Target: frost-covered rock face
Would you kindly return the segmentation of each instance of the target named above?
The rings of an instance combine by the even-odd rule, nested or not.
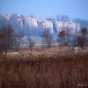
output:
[[[43,20],[41,24],[43,29],[45,30],[49,30],[50,33],[53,33],[53,25],[52,21],[48,20],[44,20],[44,22]]]
[[[56,31],[59,32],[61,31],[63,26],[63,22],[57,21],[55,23]]]
[[[25,22],[23,22],[24,24],[23,28],[25,33],[26,34],[29,36],[39,36],[38,23],[38,21],[36,17],[29,16],[25,16],[23,21]]]
[[[24,18],[20,16],[17,17],[17,22],[20,27],[23,28],[23,20]]]
[[[68,31],[70,33],[74,33],[79,31],[80,29],[80,24],[74,22],[68,21],[62,22],[64,21],[55,21],[55,26],[52,21],[47,19],[40,21],[35,17],[29,16],[24,16],[20,15],[22,16],[14,15],[3,15],[5,16],[0,16],[0,23],[1,25],[6,23],[7,20],[9,24],[10,23],[13,28],[17,31],[20,32],[18,31],[22,31],[26,33],[27,35],[30,31],[37,32],[37,34],[40,34],[38,32],[43,32],[45,30],[49,30],[49,32],[53,34],[54,32],[54,25],[56,29],[55,28],[56,32],[60,32],[62,30]]]
[[[38,22],[37,18],[29,16],[28,16],[24,18],[25,23],[29,26],[32,27],[38,27],[38,23],[37,20]]]
[[[72,22],[68,22],[56,21],[55,24],[57,32],[59,32],[63,30],[71,34],[73,34],[77,32],[79,32],[80,28],[80,24]]]
[[[27,37],[27,38],[31,37],[33,40],[34,41],[38,42],[39,43],[43,37],[44,33],[44,31],[48,30],[48,31],[52,36],[53,40],[57,41],[58,36],[59,38],[58,34],[60,31],[64,30],[69,34],[68,38],[69,36],[68,40],[70,40],[72,42],[74,40],[74,36],[76,36],[72,34],[75,34],[80,31],[80,23],[75,22],[71,21],[67,21],[66,19],[66,21],[56,20],[52,20],[48,19],[42,20],[35,18],[37,17],[29,16],[25,16],[21,15],[19,16],[15,14],[16,15],[0,15],[0,27],[4,26],[8,24],[10,24],[15,31],[19,33],[22,33],[22,35]],[[27,45],[27,41],[25,41],[26,43]],[[23,41],[26,40],[25,38]]]

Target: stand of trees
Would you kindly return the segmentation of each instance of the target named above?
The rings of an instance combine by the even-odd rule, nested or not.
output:
[[[71,40],[72,44],[71,42],[72,45],[69,45],[73,47],[73,46],[77,46],[83,48],[86,46],[88,46],[88,30],[85,26],[84,28],[81,28],[78,34],[77,32],[73,37],[72,42]],[[65,45],[69,46],[68,36],[69,37],[71,37],[67,35],[69,34],[65,31],[63,29],[62,31],[58,33],[58,37],[57,41],[59,45],[60,43],[61,42],[61,45],[65,46],[63,45]],[[60,41],[60,40],[61,40],[61,41]]]
[[[5,25],[7,26],[2,26],[4,27],[0,28],[0,54],[3,54],[3,51],[6,55],[8,50],[12,50],[15,49],[20,48],[20,44],[21,38],[22,38],[24,34],[20,33],[16,33],[13,28],[9,25]],[[82,48],[86,46],[87,46],[88,42],[87,43],[88,39],[88,32],[87,28],[84,28],[80,29],[80,35],[78,35],[76,36],[76,40],[77,46],[81,47]],[[52,35],[47,28],[45,31],[44,29],[43,36],[43,46],[45,44],[46,49],[47,48],[51,48],[52,46],[52,42],[53,40]],[[69,42],[67,42],[65,37],[67,36],[67,35],[65,31],[62,31],[58,34],[59,35],[57,36],[61,38],[63,43],[61,44],[64,45],[68,43]],[[35,43],[34,42],[31,38],[32,37],[28,38],[29,46],[30,50],[32,51],[33,48]],[[58,42],[59,44],[59,41]]]
[[[19,38],[17,34],[14,30],[10,25],[5,25],[7,26],[2,26],[4,27],[0,28],[0,54],[3,54],[4,51],[5,55],[7,55],[7,51],[10,50],[16,49],[18,46],[20,42],[18,42],[18,38]]]
[[[12,34],[13,36],[13,30],[10,25],[9,25],[2,27],[0,30],[0,53],[2,54],[4,52],[7,54],[8,49],[11,49],[11,47],[13,44],[13,39]]]

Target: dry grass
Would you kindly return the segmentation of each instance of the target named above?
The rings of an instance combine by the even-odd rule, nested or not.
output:
[[[48,57],[47,55],[39,55],[38,57],[32,56],[32,55],[24,59],[21,58],[23,57],[13,57],[15,58],[7,57],[9,58],[1,57],[0,60],[0,88],[88,88],[88,55],[87,53],[80,53],[76,54],[70,54],[66,56],[62,55],[57,55]]]

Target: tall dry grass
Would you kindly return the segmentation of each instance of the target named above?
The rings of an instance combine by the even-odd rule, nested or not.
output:
[[[45,55],[41,55],[38,57],[28,57],[24,59],[22,59],[19,57],[15,59],[10,58],[6,58],[8,59],[2,57],[0,61],[0,88],[88,88],[88,55],[86,54],[76,54],[78,55],[73,54],[72,55],[62,56],[58,55],[50,57],[44,56]],[[17,60],[18,59],[20,60]]]

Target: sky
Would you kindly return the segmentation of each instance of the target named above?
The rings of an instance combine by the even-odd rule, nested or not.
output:
[[[17,14],[21,15],[19,14],[28,15],[32,15],[42,19],[50,17],[56,17],[58,15],[66,15],[72,18],[79,18],[83,19],[88,20],[88,0],[0,0],[0,13],[3,14],[14,14],[12,13]]]

